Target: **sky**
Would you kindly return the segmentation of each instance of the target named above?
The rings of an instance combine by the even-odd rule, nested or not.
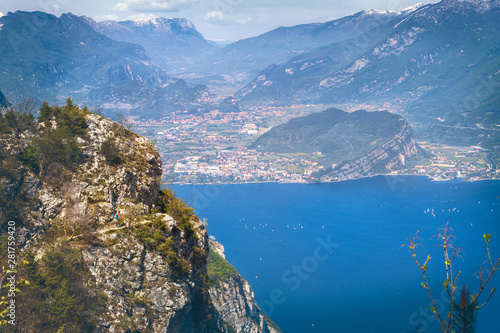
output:
[[[41,11],[57,15],[70,12],[76,15],[84,15],[92,18],[97,21],[112,20],[123,20],[148,17],[186,18],[194,23],[197,29],[208,39],[219,41],[233,41],[258,35],[278,27],[317,22],[325,22],[343,17],[366,9],[401,10],[417,3],[433,3],[439,1],[417,0],[20,0],[0,0],[0,15],[18,10],[29,11]]]

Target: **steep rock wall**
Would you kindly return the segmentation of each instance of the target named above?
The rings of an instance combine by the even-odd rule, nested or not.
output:
[[[240,304],[242,299],[252,307],[237,307],[229,313],[208,291],[223,295],[226,291],[209,285],[207,279],[208,236],[204,224],[193,215],[180,216],[176,219],[154,207],[153,203],[158,199],[161,187],[161,161],[158,153],[147,140],[98,115],[85,113],[86,134],[76,137],[81,146],[83,161],[71,169],[59,166],[55,171],[46,166],[40,166],[40,175],[31,167],[19,163],[36,135],[47,126],[54,128],[57,124],[48,125],[44,122],[34,123],[32,129],[0,136],[2,152],[16,160],[19,166],[7,175],[0,174],[1,191],[13,200],[19,200],[20,194],[26,197],[18,218],[18,248],[21,253],[32,252],[36,261],[41,263],[46,253],[62,244],[78,251],[90,278],[85,284],[90,294],[99,296],[105,308],[95,321],[95,332],[256,332],[271,332],[263,321],[258,325],[238,325],[242,322],[252,323],[253,318],[264,318],[254,299],[248,283],[240,277],[230,283],[235,292],[229,293],[226,302]],[[111,162],[102,150],[106,143],[112,142],[112,156],[117,162]],[[0,207],[0,213],[4,214],[4,207]],[[120,219],[114,218],[120,212]]]
[[[405,164],[406,159],[418,155],[418,146],[414,138],[410,125],[406,121],[398,133],[390,140],[380,147],[374,150],[370,153],[360,158],[353,161],[346,162],[338,166],[333,170],[321,176],[320,181],[325,182],[340,181],[372,176],[391,171],[397,167]]]

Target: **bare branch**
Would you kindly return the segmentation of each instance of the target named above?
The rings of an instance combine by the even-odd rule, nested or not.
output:
[[[448,220],[445,227],[439,229],[439,233],[433,236],[438,238],[440,243],[436,245],[443,248],[443,254],[445,263],[446,279],[443,284],[450,299],[450,306],[445,320],[438,311],[432,294],[430,290],[426,273],[427,265],[431,258],[428,254],[426,261],[422,264],[418,261],[415,250],[419,246],[423,246],[418,234],[420,230],[417,231],[414,236],[408,238],[408,243],[400,247],[408,246],[411,250],[412,255],[416,264],[420,268],[424,280],[421,284],[427,291],[432,304],[431,310],[439,323],[441,331],[447,333],[455,332],[455,328],[458,323],[460,318],[455,316],[455,295],[461,271],[454,275],[453,266],[453,262],[457,257],[462,257],[463,249],[456,247],[453,243],[456,238]],[[479,306],[476,305],[479,297],[483,292],[485,288],[495,271],[499,270],[500,262],[500,257],[496,263],[492,262],[489,246],[490,235],[482,235],[485,239],[488,259],[475,274],[479,278],[480,282],[479,290],[477,294],[471,296],[470,304],[474,304],[474,309],[472,317],[474,317],[478,309],[482,307],[490,301],[496,289],[492,289],[487,300]],[[491,267],[491,271],[484,267],[487,261]],[[484,280],[485,272],[489,275]],[[467,292],[467,299],[469,297]]]

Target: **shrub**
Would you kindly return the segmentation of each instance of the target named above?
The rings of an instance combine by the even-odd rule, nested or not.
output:
[[[58,176],[54,172],[59,173],[61,168],[71,170],[84,161],[81,145],[76,141],[77,137],[85,139],[87,136],[87,130],[86,115],[90,112],[85,108],[81,109],[73,103],[72,99],[68,99],[66,105],[62,107],[55,106],[51,107],[45,101],[40,109],[40,114],[37,122],[45,124],[43,125],[27,148],[21,155],[21,159],[34,171],[38,171],[42,176]]]
[[[179,222],[179,226],[182,228],[185,233],[187,239],[195,239],[197,238],[195,229],[191,221],[194,220],[199,220],[194,213],[194,209],[186,204],[182,199],[176,197],[175,193],[170,189],[163,189],[160,193],[155,202],[160,211],[169,215]]]
[[[18,268],[18,275],[29,282],[21,290],[16,301],[16,306],[23,315],[16,319],[17,332],[38,332],[42,333],[57,332],[90,332],[95,331],[97,322],[101,319],[105,308],[105,297],[92,293],[87,286],[90,276],[79,250],[72,248],[66,242],[53,248],[47,249],[41,260],[35,261],[33,253],[27,253],[20,262],[22,262]]]
[[[33,114],[24,110],[18,110],[13,108],[9,108],[3,115],[0,110],[0,133],[15,132],[21,132],[34,127],[35,123]]]
[[[22,186],[23,178],[21,162],[16,157],[16,156],[6,149],[0,149],[0,221],[18,220],[22,224],[24,220],[21,216],[23,209],[30,205],[31,200],[28,195],[26,189]]]
[[[32,170],[35,174],[39,174],[40,171],[39,166],[40,155],[39,148],[35,141],[31,141],[28,145],[26,149],[20,154],[20,159],[23,163],[25,165]]]
[[[137,224],[134,229],[134,233],[136,237],[140,239],[141,241],[147,248],[158,251],[163,257],[167,258],[167,262],[171,262],[175,261],[176,255],[175,251],[173,249],[173,241],[171,237],[166,234],[170,232],[167,227],[162,220],[158,219],[154,221],[152,225]]]
[[[103,142],[100,149],[100,153],[104,156],[107,162],[111,165],[118,165],[122,163],[123,161],[120,155],[118,147],[115,142],[112,138],[108,138],[107,140]]]
[[[207,262],[207,274],[210,281],[214,284],[218,284],[220,281],[229,279],[229,278],[238,276],[237,270],[228,262],[218,254],[214,250],[210,249]]]

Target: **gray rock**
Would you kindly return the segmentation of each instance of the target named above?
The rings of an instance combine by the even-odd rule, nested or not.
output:
[[[128,326],[131,331],[178,332],[229,332],[228,324],[237,332],[278,332],[269,328],[267,319],[258,308],[249,284],[239,276],[210,289],[205,283],[209,242],[204,224],[195,218],[191,222],[196,235],[188,237],[181,223],[168,215],[157,212],[153,216],[148,215],[161,187],[161,162],[159,154],[144,138],[119,128],[110,120],[92,114],[87,116],[89,141],[82,141],[86,161],[71,176],[69,181],[58,187],[41,181],[27,170],[24,174],[23,181],[15,186],[24,186],[26,193],[39,202],[32,211],[26,227],[19,230],[20,250],[31,248],[36,255],[36,261],[42,259],[45,249],[61,239],[42,241],[40,236],[50,226],[67,228],[69,238],[81,252],[83,260],[91,276],[88,287],[107,296],[105,311],[98,324],[98,332],[124,332]],[[102,143],[109,139],[113,139],[124,163],[111,166],[100,152]],[[213,248],[224,257],[224,248],[220,243],[211,242]],[[161,221],[167,227],[160,230],[153,229],[153,221]],[[122,215],[117,221],[114,216],[118,211]],[[82,241],[90,237],[93,241]]]

